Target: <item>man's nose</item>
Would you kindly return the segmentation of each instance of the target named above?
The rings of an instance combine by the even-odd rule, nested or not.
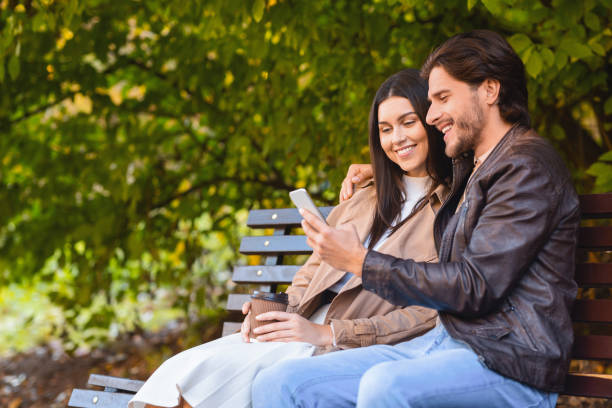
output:
[[[439,119],[440,115],[439,111],[434,103],[432,103],[429,108],[426,117],[426,122],[430,125],[435,125],[436,121]]]

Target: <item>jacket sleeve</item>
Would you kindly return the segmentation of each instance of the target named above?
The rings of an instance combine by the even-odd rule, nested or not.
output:
[[[392,311],[384,315],[352,320],[331,320],[334,330],[336,346],[340,348],[346,348],[363,347],[375,344],[394,344],[421,335],[435,326],[437,314],[433,309],[417,306],[412,306]]]
[[[291,284],[286,291],[289,297],[289,304],[287,310],[289,312],[297,312],[298,307],[313,277],[321,262],[320,256],[315,253],[313,253],[302,267],[295,274]]]
[[[377,294],[391,303],[402,306],[419,305],[468,317],[474,317],[488,313],[505,297],[533,261],[554,227],[557,209],[562,189],[567,183],[559,177],[553,178],[547,164],[528,154],[509,156],[491,178],[491,185],[483,186],[485,203],[479,215],[463,254],[456,261],[433,264],[401,259],[371,251],[366,256],[363,266],[362,277],[364,288]]]

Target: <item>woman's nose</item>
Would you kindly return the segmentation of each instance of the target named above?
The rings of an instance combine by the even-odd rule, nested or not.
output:
[[[406,138],[404,131],[401,127],[396,127],[398,128],[394,129],[392,140],[393,143],[395,144],[399,144],[405,140]]]

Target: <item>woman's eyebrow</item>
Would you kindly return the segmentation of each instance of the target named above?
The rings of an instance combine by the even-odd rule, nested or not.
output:
[[[414,115],[416,115],[416,112],[410,111],[411,112],[407,112],[401,115],[398,119],[400,121],[404,120],[407,116]]]
[[[398,121],[402,121],[403,120],[408,116],[412,115],[416,115],[416,112],[410,111],[403,114],[398,117]],[[390,125],[390,123],[386,121],[380,121],[378,122],[379,126],[384,124],[385,125]]]

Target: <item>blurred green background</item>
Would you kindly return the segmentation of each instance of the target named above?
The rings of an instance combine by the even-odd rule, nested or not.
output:
[[[419,67],[431,50],[453,34],[475,28],[490,28],[505,35],[526,64],[534,128],[554,144],[571,170],[579,193],[612,191],[611,0],[363,0],[192,0],[172,1],[150,0],[0,0],[0,355],[10,354],[44,342],[60,340],[67,350],[87,349],[135,330],[152,330],[177,317],[190,323],[219,317],[229,285],[231,265],[250,261],[236,253],[240,237],[248,233],[244,226],[248,209],[289,206],[287,191],[305,186],[320,203],[334,204],[348,163],[367,161],[367,116],[376,88],[387,76],[405,67]]]

